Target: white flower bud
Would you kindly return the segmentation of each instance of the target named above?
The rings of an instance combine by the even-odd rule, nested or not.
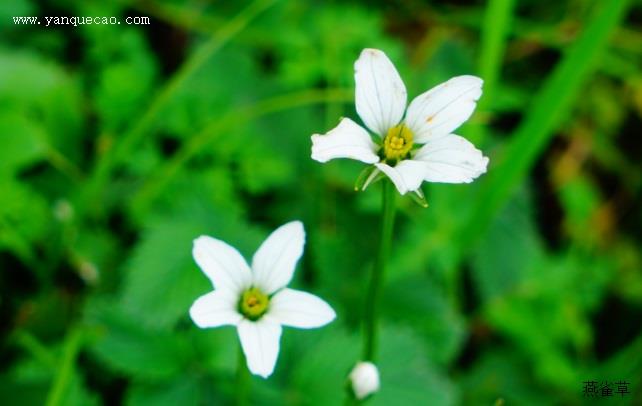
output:
[[[351,372],[349,378],[355,395],[357,399],[361,400],[378,391],[380,386],[379,373],[377,368],[372,362],[358,362]]]

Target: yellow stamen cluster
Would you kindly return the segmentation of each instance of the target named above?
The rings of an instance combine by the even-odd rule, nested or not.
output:
[[[408,127],[403,124],[399,124],[388,131],[383,141],[383,149],[384,159],[389,162],[397,162],[407,156],[413,145],[413,133]]]
[[[257,320],[267,312],[269,303],[269,297],[265,294],[255,287],[252,287],[243,292],[239,305],[239,311],[247,318],[251,320]]]

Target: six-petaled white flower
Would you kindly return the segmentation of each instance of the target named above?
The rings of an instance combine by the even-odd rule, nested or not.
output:
[[[348,118],[343,118],[337,126],[324,135],[312,135],[312,158],[323,163],[336,158],[350,158],[376,166],[363,185],[363,189],[381,172],[388,176],[402,195],[414,191],[421,195],[420,186],[422,182],[469,183],[486,171],[488,159],[468,141],[452,132],[470,117],[482,92],[481,88],[483,82],[480,78],[468,75],[455,77],[416,97],[406,109],[407,93],[403,82],[393,64],[382,51],[374,49],[364,49],[355,64],[356,106],[357,113],[368,128],[377,135],[375,142],[364,128]]]
[[[198,298],[190,308],[190,315],[195,324],[202,328],[229,325],[236,326],[248,367],[252,373],[266,378],[272,374],[278,355],[282,325],[306,329],[323,326],[335,319],[335,312],[326,302],[311,294],[285,287],[291,280],[298,260],[302,254],[305,241],[305,232],[301,222],[295,221],[281,226],[266,239],[253,256],[251,268],[237,250],[224,242],[207,236],[201,236],[194,241],[193,255],[196,262],[212,283],[215,290]]]
[[[380,387],[380,381],[378,369],[372,362],[358,362],[350,373],[349,377],[352,388],[356,398],[361,400],[378,391]]]

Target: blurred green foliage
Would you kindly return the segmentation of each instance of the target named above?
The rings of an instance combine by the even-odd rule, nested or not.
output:
[[[617,399],[625,404],[642,404],[642,179],[640,130],[642,114],[642,4],[633,1],[537,0],[345,2],[257,0],[253,2],[146,1],[82,2],[7,0],[0,7],[0,310],[2,334],[0,397],[5,405],[168,404],[225,404],[233,401],[237,340],[232,328],[198,330],[186,314],[193,300],[211,287],[191,258],[192,239],[204,233],[228,241],[249,257],[271,229],[292,219],[302,219],[309,237],[295,283],[328,300],[340,316],[330,327],[313,331],[285,330],[275,375],[268,380],[252,379],[252,404],[333,405],[344,401],[347,374],[359,355],[359,325],[366,281],[378,235],[378,188],[355,194],[352,185],[362,167],[352,162],[315,163],[310,158],[310,135],[331,129],[343,115],[354,118],[352,64],[364,46],[384,49],[399,70],[412,97],[457,74],[476,74],[485,79],[485,93],[471,122],[458,131],[490,155],[489,173],[471,185],[425,185],[429,208],[424,210],[405,198],[401,204],[383,302],[384,324],[379,361],[383,387],[371,405],[451,404],[584,404],[583,381],[628,381],[630,393]],[[150,16],[151,25],[28,26],[12,24],[12,16]]]

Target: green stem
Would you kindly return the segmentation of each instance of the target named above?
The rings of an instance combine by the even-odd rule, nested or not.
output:
[[[236,404],[239,406],[246,406],[250,404],[249,400],[250,386],[250,381],[251,377],[248,369],[246,364],[246,360],[243,351],[241,347],[239,347],[239,352],[237,369],[235,393],[236,397]]]
[[[54,406],[63,404],[65,394],[73,378],[75,362],[78,354],[81,348],[83,339],[82,330],[76,327],[72,327],[65,340],[63,347],[62,357],[59,364],[58,370],[47,397],[46,406]]]
[[[368,290],[365,311],[364,342],[363,356],[365,360],[372,361],[375,357],[376,352],[377,330],[377,320],[378,304],[382,286],[383,276],[390,252],[391,248],[395,214],[395,203],[396,191],[393,184],[386,179],[382,186],[382,210],[381,235],[379,249],[375,261]]]
[[[21,330],[14,332],[13,338],[17,345],[18,345],[32,356],[36,360],[44,366],[55,370],[57,365],[57,360],[52,354],[49,348],[44,345],[35,337],[29,333]]]

